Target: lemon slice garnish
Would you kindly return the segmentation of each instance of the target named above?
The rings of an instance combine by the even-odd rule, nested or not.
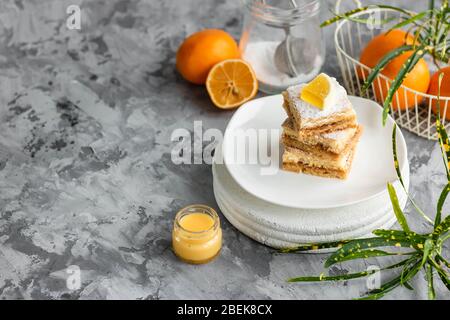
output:
[[[331,89],[330,81],[328,76],[322,73],[320,74],[303,88],[300,97],[302,100],[322,110],[323,110],[325,104],[325,100],[329,94]]]

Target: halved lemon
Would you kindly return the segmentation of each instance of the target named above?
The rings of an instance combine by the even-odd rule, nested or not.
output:
[[[248,101],[254,97],[258,90],[258,84],[255,73],[250,65],[245,61],[238,59],[228,59],[216,64],[210,71],[207,78],[206,83],[207,90],[212,101],[218,108],[227,109],[237,107]]]

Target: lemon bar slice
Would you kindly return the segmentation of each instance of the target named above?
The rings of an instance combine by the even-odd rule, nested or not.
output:
[[[349,142],[357,132],[359,128],[357,124],[350,123],[332,126],[330,130],[318,131],[309,131],[309,134],[303,134],[306,132],[302,130],[302,136],[295,130],[292,122],[290,119],[286,119],[282,125],[283,131],[282,137],[284,142],[294,146],[299,145],[318,146],[329,152],[337,154],[342,153]]]
[[[292,119],[295,130],[299,131],[304,130],[312,130],[342,122],[351,122],[356,123],[356,114],[344,88],[340,86],[336,79],[330,77],[333,93],[331,98],[324,102],[324,107],[321,109],[302,99],[302,93],[307,84],[302,84],[290,87],[282,93],[284,98],[284,102],[283,106],[287,113],[288,117]]]
[[[341,154],[335,154],[324,151],[317,147],[310,147],[302,148],[298,146],[294,147],[285,144],[285,149],[282,158],[282,168],[285,170],[298,173],[304,173],[318,176],[331,178],[346,179],[351,169],[352,164],[357,145],[363,129],[359,127],[356,133]]]
[[[285,148],[285,154],[290,154],[291,157],[296,157],[301,161],[312,166],[323,167],[333,169],[345,169],[348,155],[358,142],[362,133],[362,127],[359,127],[351,138],[347,143],[341,153],[337,154],[325,150],[319,145],[315,146],[307,145],[299,141],[293,140],[288,137],[282,137]]]

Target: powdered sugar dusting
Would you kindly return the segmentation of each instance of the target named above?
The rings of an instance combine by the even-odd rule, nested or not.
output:
[[[322,110],[300,99],[301,92],[306,85],[307,84],[302,84],[294,86],[289,87],[287,90],[291,103],[292,102],[302,118],[313,119],[317,119],[330,116],[332,114],[341,112],[347,109],[352,108],[351,104],[347,96],[346,90],[337,82],[335,78],[330,77],[332,88],[332,90],[335,90],[335,103],[328,105]]]

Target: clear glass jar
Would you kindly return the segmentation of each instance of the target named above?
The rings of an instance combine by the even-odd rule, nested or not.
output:
[[[320,0],[243,0],[246,11],[244,19],[244,24],[239,46],[242,58],[251,64],[257,76],[260,90],[267,93],[278,93],[290,86],[312,80],[320,71],[325,59],[325,45],[320,24]]]
[[[220,225],[220,220],[215,210],[207,206],[201,205],[192,205],[182,209],[177,213],[175,218],[172,236],[172,245],[174,253],[185,262],[193,264],[201,264],[209,262],[219,254],[222,244],[222,231]]]

